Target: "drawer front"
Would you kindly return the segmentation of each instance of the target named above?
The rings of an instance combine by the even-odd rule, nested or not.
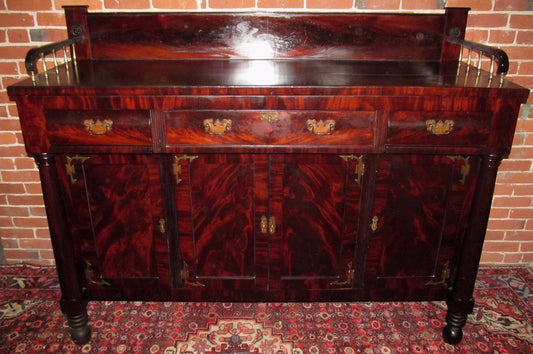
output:
[[[247,145],[251,144],[260,145],[283,145],[344,146],[348,145],[363,147],[374,146],[375,111],[281,111],[277,112],[269,111],[173,111],[168,113],[165,125],[167,144],[172,145]]]
[[[91,145],[122,146],[126,145],[135,146],[148,146],[152,144],[152,138],[150,126],[150,116],[149,111],[113,111],[109,110],[101,111],[65,111],[54,110],[46,112],[46,121],[48,136],[51,145]]]
[[[465,112],[422,112],[398,111],[393,112],[388,122],[386,144],[393,145],[450,146],[484,147],[488,145],[491,123],[491,112],[481,113],[477,112],[473,113]]]

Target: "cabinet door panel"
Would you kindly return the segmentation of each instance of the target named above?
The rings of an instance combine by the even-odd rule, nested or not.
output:
[[[429,284],[440,282],[440,275],[445,278],[443,282],[448,280],[453,260],[455,247],[461,236],[475,184],[477,165],[477,159],[454,156],[403,155],[388,155],[380,158],[377,174],[376,193],[373,218],[370,226],[372,230],[367,261],[367,283],[379,278],[426,278]]]
[[[88,282],[94,285],[109,285],[113,278],[154,278],[164,274],[168,282],[168,258],[166,241],[157,226],[163,215],[158,160],[142,156],[102,156],[92,155],[87,157],[73,156],[66,157],[61,163],[64,168],[63,181],[67,203],[67,212],[73,235],[78,241],[80,251],[84,260]]]
[[[272,277],[272,286],[276,288],[277,276],[283,281],[277,285],[284,287],[310,289],[345,287],[352,287],[353,271],[355,243],[359,211],[360,185],[360,176],[355,176],[358,164],[362,164],[362,158],[346,158],[336,155],[272,155],[271,160],[271,181],[270,214],[276,218],[277,230],[271,237]]]
[[[220,155],[174,156],[174,170],[176,174],[176,191],[178,219],[178,237],[182,266],[188,279],[181,279],[184,285],[198,286],[207,285],[211,282],[227,280],[228,284],[236,280],[255,282],[257,268],[256,259],[256,228],[259,224],[260,216],[255,216],[266,209],[256,201],[256,194],[265,198],[267,194],[265,172],[267,158],[244,155],[231,155]]]

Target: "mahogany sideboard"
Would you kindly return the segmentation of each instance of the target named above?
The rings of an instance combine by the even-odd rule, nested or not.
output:
[[[86,307],[88,300],[271,301],[370,301],[446,300],[448,307],[443,340],[453,344],[461,342],[463,326],[474,305],[473,290],[487,224],[498,165],[509,154],[521,103],[526,101],[529,91],[504,79],[509,64],[506,54],[500,50],[464,40],[468,8],[450,8],[437,13],[92,13],[84,6],[65,7],[68,39],[30,50],[25,61],[31,77],[8,88],[9,97],[17,103],[26,150],[38,163],[61,290],[61,306],[68,319],[74,341],[83,344],[91,338]]]

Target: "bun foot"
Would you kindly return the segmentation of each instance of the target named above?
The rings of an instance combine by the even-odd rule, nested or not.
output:
[[[91,335],[91,330],[89,326],[85,324],[85,326],[78,328],[73,328],[70,330],[70,334],[73,341],[75,343],[78,345],[82,345],[87,343],[90,339]]]
[[[71,316],[67,316],[68,321],[70,328],[70,334],[72,339],[75,343],[79,345],[86,344],[89,340],[91,336],[91,330],[88,324],[88,317],[86,312],[78,315]]]
[[[443,330],[443,338],[446,343],[454,345],[459,344],[462,339],[463,335],[462,329],[459,327],[452,326],[450,325],[446,325]]]

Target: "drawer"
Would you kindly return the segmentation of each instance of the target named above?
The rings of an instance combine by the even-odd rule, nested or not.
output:
[[[374,143],[375,113],[374,111],[265,111],[172,111],[167,114],[165,131],[168,145],[284,145],[341,146],[346,145],[364,147],[371,147]]]
[[[392,113],[388,122],[386,144],[391,145],[452,146],[485,147],[488,143],[490,131],[492,114],[489,112],[484,113],[474,112],[426,112],[398,111]]]
[[[48,136],[51,145],[91,145],[122,146],[126,145],[135,146],[146,146],[152,144],[152,138],[150,126],[150,116],[149,111],[125,111],[103,110],[94,111],[76,110],[63,111],[61,110],[51,110],[46,112],[46,124]]]

